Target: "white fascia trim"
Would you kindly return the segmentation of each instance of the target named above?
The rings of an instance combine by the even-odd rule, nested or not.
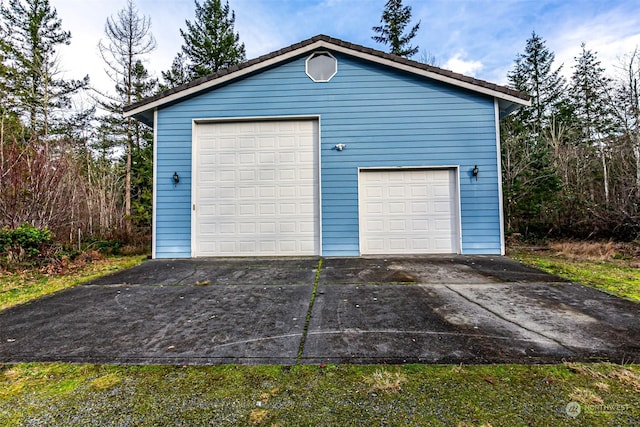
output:
[[[357,170],[357,203],[358,211],[357,209],[358,232],[358,256],[362,256],[362,247],[363,235],[361,217],[362,212],[361,211],[361,197],[362,193],[361,188],[361,177],[362,167],[358,167]]]
[[[227,117],[219,117],[201,118],[193,119],[193,124],[221,123],[234,122],[243,122],[266,121],[280,121],[303,120],[315,120],[319,122],[321,116],[317,115],[277,115],[275,116],[249,116]]]
[[[386,166],[362,167],[358,167],[358,172],[363,171],[384,171],[407,170],[415,170],[438,169],[447,169],[449,170],[454,169],[458,169],[460,165],[428,165],[426,166],[420,165],[416,166]]]
[[[318,159],[318,168],[317,172],[318,186],[318,197],[317,201],[318,215],[318,255],[322,256],[323,241],[322,232],[322,203],[321,146],[322,142],[321,131],[321,115],[286,115],[284,116],[260,116],[238,117],[204,118],[192,119],[192,169],[191,207],[192,211],[191,220],[191,257],[196,258],[196,210],[199,206],[196,206],[197,196],[197,189],[196,176],[197,178],[196,157],[198,152],[197,137],[197,133],[198,125],[205,124],[225,123],[234,122],[269,121],[311,120],[316,122],[318,127],[317,133],[318,137],[317,153]]]
[[[157,189],[158,183],[157,176],[158,178],[157,167],[157,133],[158,135],[157,129],[158,123],[157,118],[158,112],[156,108],[154,111],[153,141],[153,148],[152,183],[152,246],[151,250],[152,254],[152,259],[156,259],[157,237]]]
[[[394,68],[466,89],[529,107],[530,102],[504,93],[463,81],[404,64],[397,63],[391,60],[344,47],[320,40],[306,46],[263,61],[250,66],[173,94],[124,113],[124,118],[129,117],[143,112],[200,92],[242,77],[268,67],[317,49],[328,49]]]
[[[322,199],[322,134],[321,117],[319,114],[316,118],[316,122],[318,127],[317,133],[318,137],[317,145],[318,167],[317,173],[318,185],[318,232],[318,242],[319,246],[318,251],[319,256],[323,256],[323,227],[322,206],[323,208]]]
[[[196,209],[199,208],[196,204],[197,198],[197,162],[196,162],[198,150],[197,124],[196,120],[192,120],[192,142],[191,146],[192,150],[191,169],[191,223],[191,258],[195,258],[197,256],[196,251],[196,241],[197,237],[196,222]]]
[[[373,62],[401,70],[455,86],[467,89],[476,92],[492,96],[496,98],[505,100],[527,106],[531,103],[524,100],[510,95],[481,86],[476,85],[436,73],[421,69],[408,65],[395,62],[391,60],[362,52],[331,44],[327,44],[326,48],[330,48],[335,51],[343,53]]]
[[[461,194],[460,164],[455,166],[456,192],[456,201],[458,236],[458,254],[463,255],[463,247],[462,224],[461,196]]]
[[[502,177],[501,152],[500,119],[499,121],[500,113],[499,104],[497,100],[494,101],[495,111],[495,120],[496,144],[497,174],[498,182],[497,180],[499,203],[499,221],[500,235],[501,255],[505,255],[506,251],[504,217],[504,211]]]
[[[307,51],[317,49],[326,45],[321,40],[306,47],[282,54],[253,65],[225,75],[221,77],[181,91],[160,99],[149,104],[144,105],[124,113],[124,117],[128,117],[163,105],[178,100],[182,98],[225,83],[236,79],[287,60]]]

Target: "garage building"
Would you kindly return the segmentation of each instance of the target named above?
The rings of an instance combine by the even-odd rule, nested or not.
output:
[[[503,254],[504,248],[499,135],[499,119],[529,102],[529,97],[511,89],[329,37],[321,35],[173,89],[127,107],[125,115],[140,120],[154,128],[154,196],[152,257],[157,258],[229,256],[351,256],[389,254]]]

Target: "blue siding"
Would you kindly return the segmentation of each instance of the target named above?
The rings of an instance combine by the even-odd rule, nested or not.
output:
[[[162,109],[158,111],[157,136],[158,175],[156,217],[156,257],[188,257],[191,253],[191,143],[192,119],[205,118],[320,115],[321,146],[322,226],[322,254],[328,256],[359,255],[358,210],[358,167],[439,166],[460,165],[460,183],[462,238],[462,251],[467,254],[500,253],[501,247],[494,102],[491,98],[335,53],[339,63],[338,74],[328,83],[314,83],[304,73],[304,58],[300,58]],[[471,179],[470,172],[475,164],[481,170],[478,180]],[[175,171],[181,176],[180,183],[174,188],[171,177]],[[331,149],[338,143],[348,144],[342,153]]]

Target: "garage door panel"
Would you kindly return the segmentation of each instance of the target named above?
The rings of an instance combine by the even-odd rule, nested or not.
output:
[[[457,220],[455,174],[451,169],[423,169],[425,170],[360,171],[359,209],[360,213],[360,245],[362,254],[389,254],[452,253],[457,252]]]
[[[290,138],[284,137],[279,140],[278,145],[278,146],[282,148],[291,150],[296,148],[296,139],[294,138]]]
[[[258,172],[259,176],[259,180],[264,182],[265,181],[274,181],[276,178],[276,171],[273,169],[260,169]]]
[[[276,245],[274,241],[261,241],[259,244],[259,248],[260,252],[275,252],[276,250]]]
[[[438,214],[442,214],[448,217],[450,215],[451,211],[451,205],[450,201],[446,200],[448,201],[438,201],[434,202],[433,207],[433,212]]]
[[[315,255],[319,253],[318,164],[318,131],[316,122],[306,121],[217,123],[197,125],[197,150],[194,154],[195,187],[194,202],[197,208],[194,214],[194,256]]]
[[[396,185],[388,187],[388,197],[395,198],[404,198],[405,196],[405,192],[406,188],[403,186],[397,186]]]
[[[309,170],[302,170],[298,169],[297,171],[297,175],[298,179],[302,181],[302,180],[310,182],[313,181],[314,177],[314,172]],[[303,163],[306,161],[302,160],[299,162]]]
[[[221,216],[230,216],[235,217],[236,215],[236,205],[219,204],[218,207],[218,215]],[[208,219],[203,219],[202,223],[205,224],[209,223],[211,220],[207,218]],[[206,211],[202,213],[204,217],[207,212],[208,211]]]
[[[395,220],[390,220],[388,224],[389,224],[389,230],[393,232],[399,233],[403,233],[407,231],[408,231],[406,227],[406,221],[404,220],[397,219]]]
[[[411,205],[411,211],[415,214],[427,214],[429,211],[429,207],[427,203],[425,202],[412,202]],[[426,194],[423,196],[421,197],[426,197]]]
[[[296,163],[296,154],[293,152],[282,152],[278,153],[278,161],[280,164],[284,164],[291,163],[291,164]]]
[[[255,170],[240,170],[239,173],[239,177],[240,181],[244,181],[254,183],[257,177],[257,174]]]
[[[276,139],[274,138],[260,138],[258,142],[258,148],[264,150],[275,149],[276,147]]]
[[[242,234],[255,234],[256,232],[256,224],[252,222],[243,222],[239,224],[239,232]]]
[[[254,186],[243,186],[245,187],[240,187],[238,191],[238,197],[239,199],[250,200],[255,199],[258,193],[258,189]]]
[[[240,149],[254,151],[260,146],[262,145],[262,141],[256,138],[252,137],[251,138],[245,137],[242,137],[238,138],[238,145]],[[226,147],[220,147],[223,148],[228,148]]]
[[[258,160],[260,164],[260,166],[268,165],[272,165],[276,163],[276,153],[272,152],[262,152],[258,153]],[[252,162],[255,163],[255,157]]]
[[[383,193],[384,189],[382,187],[374,186],[370,186],[372,187],[367,187],[364,191],[366,195],[367,196],[371,198],[372,197],[381,197],[385,194]]]
[[[413,242],[413,249],[417,252],[428,251],[430,247],[429,244],[430,243],[428,239],[423,238],[421,239],[414,239]]]
[[[447,184],[438,185],[434,185],[433,188],[433,194],[435,197],[439,197],[444,199],[448,199],[450,195],[450,191],[449,187],[447,182]]]
[[[297,223],[280,221],[278,225],[279,227],[279,233],[292,233],[296,231],[296,224]]]
[[[280,181],[295,180],[296,178],[296,170],[292,168],[293,169],[280,169],[278,172],[278,177]]]
[[[406,208],[405,203],[389,202],[387,206],[388,206],[388,212],[392,214],[396,214],[403,215],[406,213]]]

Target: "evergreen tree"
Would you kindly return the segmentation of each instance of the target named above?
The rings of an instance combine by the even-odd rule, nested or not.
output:
[[[527,41],[524,54],[519,54],[515,61],[514,68],[508,75],[511,86],[515,89],[529,94],[531,98],[531,106],[521,108],[501,124],[504,181],[505,209],[511,215],[511,225],[516,230],[522,232],[542,232],[552,226],[554,214],[557,210],[557,200],[560,183],[554,156],[560,140],[559,133],[563,135],[566,123],[571,121],[572,111],[564,96],[566,83],[560,73],[561,67],[553,70],[554,53],[547,48],[545,42],[534,32]]]
[[[594,52],[587,49],[583,42],[581,53],[575,60],[576,62],[570,84],[570,93],[576,119],[576,126],[579,130],[579,143],[582,143],[590,149],[597,150],[601,161],[603,187],[606,206],[610,202],[609,179],[609,166],[607,160],[607,146],[613,123],[612,111],[609,105],[609,96],[612,80],[605,76],[603,67]]]
[[[170,69],[166,71],[162,71],[161,74],[164,82],[159,86],[159,90],[162,91],[182,85],[190,81],[191,75],[183,53],[179,52],[175,58]]]
[[[609,131],[612,125],[611,111],[609,105],[609,93],[612,80],[604,75],[605,71],[597,57],[596,53],[591,50],[587,50],[583,42],[581,54],[575,58],[576,62],[570,84],[570,94],[574,109],[581,131],[581,136],[585,141],[592,143],[606,135]]]
[[[15,111],[26,118],[31,132],[47,141],[50,133],[54,132],[58,117],[54,117],[58,111],[70,108],[70,99],[73,94],[88,85],[88,76],[81,80],[66,80],[59,77],[58,62],[56,55],[59,45],[69,45],[71,37],[70,32],[64,31],[56,10],[52,8],[48,0],[10,0],[7,5],[3,4],[0,8],[1,23],[0,28],[0,50],[6,73],[2,76],[5,81],[3,85],[9,88],[15,103]]]
[[[195,14],[196,18],[194,22],[186,21],[187,31],[181,29],[180,33],[184,40],[182,47],[182,52],[189,62],[189,80],[210,74],[237,64],[246,59],[245,48],[244,44],[239,42],[239,34],[234,32],[235,18],[235,12],[230,9],[228,1],[222,6],[221,0],[205,0],[202,5],[196,0],[195,4],[196,8]]]
[[[618,119],[622,132],[629,143],[634,161],[635,177],[635,186],[634,191],[636,199],[640,199],[640,51],[637,46],[634,51],[624,57],[621,66],[622,75],[616,87],[615,94],[615,114]],[[634,204],[638,210],[640,203],[634,202]]]
[[[420,22],[411,28],[408,33],[404,34],[405,29],[409,24],[411,20],[411,6],[402,6],[402,0],[388,0],[385,6],[380,23],[381,25],[372,27],[373,31],[379,35],[372,36],[372,39],[379,43],[390,46],[390,53],[409,58],[416,54],[419,49],[418,45],[414,47],[410,45],[411,40],[415,37],[420,25]]]
[[[516,59],[514,69],[508,75],[510,85],[515,89],[528,94],[531,98],[531,106],[522,108],[518,111],[517,115],[530,130],[534,134],[540,135],[545,126],[549,125],[552,117],[560,110],[564,101],[566,82],[560,73],[562,66],[554,70],[553,65],[555,54],[548,49],[544,40],[533,31],[531,38],[527,40],[524,53],[519,55]]]
[[[153,136],[152,129],[135,120],[133,132],[134,139],[132,149],[131,206],[131,219],[138,232],[147,235],[151,233],[152,215],[153,161]],[[132,78],[134,91],[133,101],[137,102],[154,93],[157,87],[157,80],[151,77],[141,61],[137,61],[134,67]]]

